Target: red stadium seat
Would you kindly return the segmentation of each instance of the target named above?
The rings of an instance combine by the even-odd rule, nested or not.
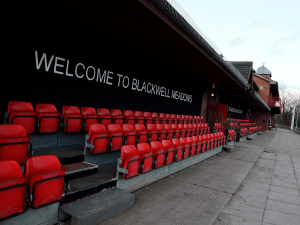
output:
[[[204,140],[203,142],[203,136],[201,135],[198,136],[199,142],[198,151],[200,148],[200,152],[197,153],[202,153],[203,151],[203,144]]]
[[[156,129],[159,134],[158,141],[165,140],[167,139],[167,131],[165,129],[163,124],[156,124]]]
[[[141,144],[137,144],[137,149],[138,153],[140,156],[142,160],[141,167],[142,165],[142,171],[140,172],[145,173],[151,171],[153,169],[153,165],[154,153],[155,152],[151,151],[149,144],[145,143],[139,143]]]
[[[152,112],[151,115],[154,121],[154,124],[160,124],[161,123],[161,119],[160,118],[156,112]]]
[[[99,116],[96,114],[96,110],[92,107],[81,107],[81,112],[83,116],[83,120],[84,130],[86,132],[88,132],[90,124],[98,124],[100,119],[99,120]]]
[[[192,131],[191,136],[196,136],[197,135],[198,125],[199,124],[192,124],[192,130],[191,128]]]
[[[183,124],[183,128],[182,137],[185,138],[189,135],[190,137],[191,132],[190,128],[188,124]]]
[[[108,125],[113,123],[113,118],[110,113],[110,111],[106,108],[97,108],[97,115],[99,115],[100,121],[99,123],[104,125],[107,128]]]
[[[111,109],[110,111],[111,115],[113,118],[115,124],[119,124],[121,125],[123,124],[125,119],[123,115],[121,110],[119,109]]]
[[[95,145],[93,146],[95,147],[90,149],[91,154],[96,154],[101,153],[108,152],[109,149],[110,137],[109,137],[107,132],[106,131],[106,127],[102,124],[93,124],[89,126],[88,137],[88,141],[90,141],[90,144]]]
[[[159,117],[161,122],[161,124],[167,124],[167,119],[165,114],[163,113],[159,113]],[[169,113],[168,115],[170,116]]]
[[[135,130],[137,133],[137,143],[147,143],[148,141],[149,136],[149,132],[147,131],[146,130],[144,125],[142,124],[135,124]]]
[[[175,114],[171,114],[172,123],[174,124],[178,124],[179,121],[178,120],[176,115]]]
[[[7,118],[10,124],[21,125],[25,128],[26,132],[26,133],[30,134],[34,133],[35,127],[36,115],[37,115],[31,103],[27,102],[14,101],[10,101],[8,105],[7,116]]]
[[[129,110],[124,110],[125,123],[134,125],[135,123],[136,125],[136,119],[133,113],[133,111]]]
[[[171,127],[174,132],[174,139],[179,139],[181,135],[181,131],[182,133],[181,129],[179,129],[177,124],[172,124]]]
[[[136,147],[133,145],[126,145],[121,147],[121,161],[120,166],[124,167],[123,168],[128,170],[128,173],[126,174],[124,173],[123,175],[124,179],[128,179],[136,176],[139,175],[140,167],[140,163],[141,159],[140,156],[137,151]]]
[[[134,111],[134,115],[136,119],[136,123],[139,124],[145,124],[145,117],[144,117],[142,112],[140,111]]]
[[[36,104],[37,122],[37,132],[40,133],[56,133],[58,130],[59,121],[60,113],[58,113],[56,107],[52,104]]]
[[[27,180],[25,176],[23,176],[21,168],[19,164],[15,161],[8,160],[10,161],[0,161],[0,172],[1,170],[0,177],[0,221],[7,219],[13,216],[18,215],[26,211],[27,200],[26,197],[26,189],[27,183],[26,185]]]
[[[195,154],[197,154],[201,153],[201,148],[202,146],[200,141],[198,137],[196,136],[191,137],[193,138],[194,144],[192,145],[195,145]]]
[[[170,140],[162,140],[162,147],[164,148],[167,155],[166,156],[166,162],[165,164],[167,165],[173,163],[174,157],[176,150],[174,150],[174,148]]]
[[[189,155],[190,157],[195,155],[196,151],[196,146],[197,146],[194,142],[194,141],[193,137],[187,137],[186,140],[188,144],[189,148]]]
[[[187,119],[186,115],[181,115],[182,123],[183,124],[188,124],[188,117]]]
[[[177,120],[178,120],[178,124],[183,124],[183,119],[182,115],[178,114],[176,114]]]
[[[173,124],[173,119],[172,119],[170,114],[165,114],[165,117],[168,125],[169,123],[169,125]]]
[[[154,153],[155,157],[155,166],[154,168],[156,169],[161,167],[165,165],[165,161],[166,153],[165,149],[164,149],[159,141],[153,141],[155,142],[150,142],[150,147],[152,152]]]
[[[186,129],[185,129],[183,124],[178,124],[178,129],[181,131],[180,136],[180,137],[184,137],[185,139],[186,135]]]
[[[138,134],[137,133],[134,128],[132,124],[124,124],[123,123],[122,128],[125,138],[125,144],[128,145],[136,145],[137,139]]]
[[[190,152],[190,148],[189,144],[186,139],[187,138],[180,138],[180,140],[184,153],[183,152],[184,156],[183,159],[184,157],[184,159],[189,157],[190,155],[189,156]]]
[[[121,126],[118,124],[110,124],[107,129],[108,135],[111,139],[111,146],[110,151],[114,151],[121,150],[122,145],[123,145],[125,140],[125,136],[123,134]]]
[[[167,133],[167,135],[166,139],[168,140],[172,140],[174,137],[174,131],[171,126],[170,124],[164,124],[164,128]]]
[[[82,123],[83,117],[81,113],[80,114],[80,109],[76,106],[63,106],[62,109],[62,117],[64,125],[64,132],[69,133],[77,132],[81,132]]]
[[[147,130],[149,134],[150,140],[151,141],[158,141],[159,136],[159,132],[157,130],[156,126],[153,124],[147,124]]]
[[[186,136],[187,137],[191,137],[192,135],[193,125],[191,124],[185,124],[187,125],[183,125],[185,126],[187,131]]]
[[[154,120],[151,115],[150,112],[143,112],[143,115],[145,119],[145,124],[153,124],[154,122]]]
[[[203,141],[203,146],[202,150],[203,148],[202,152],[204,152],[208,150],[207,148],[208,146],[208,139],[207,135],[203,135],[202,137]]]
[[[27,178],[27,182],[30,187],[30,192],[33,196],[33,200],[31,203],[31,208],[36,208],[52,203],[57,202],[61,200],[64,193],[64,177],[66,169],[62,169],[59,161],[57,157],[53,155],[44,155],[42,156],[36,156],[32,157],[27,160],[26,165],[25,175]]]
[[[23,126],[19,125],[7,124],[2,124],[4,125],[0,125],[0,161],[5,160],[13,160],[19,163],[20,164],[25,164],[28,158],[28,157],[32,155],[32,147],[29,141],[30,137],[28,136],[27,135],[25,130]]]
[[[174,148],[175,152],[176,152],[174,161],[176,162],[182,160],[183,158],[183,150],[182,145],[179,139],[172,139],[172,144]]]

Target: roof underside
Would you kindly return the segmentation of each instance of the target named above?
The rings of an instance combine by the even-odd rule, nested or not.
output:
[[[231,61],[231,62],[240,72],[247,81],[249,80],[249,77],[251,73],[251,69],[253,68],[253,62],[251,61]]]

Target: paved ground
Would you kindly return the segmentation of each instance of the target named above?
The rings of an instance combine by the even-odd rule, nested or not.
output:
[[[292,131],[279,129],[265,132],[260,136],[256,136],[253,140],[240,143],[236,143],[237,150],[231,153],[223,152],[191,167],[159,181],[135,192],[136,199],[135,206],[100,224],[198,224],[209,225],[242,224],[265,225],[269,224],[300,225],[300,197],[299,193],[300,181],[300,136]]]

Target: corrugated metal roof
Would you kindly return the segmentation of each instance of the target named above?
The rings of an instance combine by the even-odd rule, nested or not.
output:
[[[249,77],[251,73],[251,69],[253,68],[253,62],[251,61],[231,61],[231,62],[240,72],[247,81],[248,81]]]
[[[271,71],[268,69],[263,65],[257,69],[257,73],[260,74],[268,74],[272,75]]]

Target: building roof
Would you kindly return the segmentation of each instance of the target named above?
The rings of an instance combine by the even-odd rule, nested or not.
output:
[[[253,62],[251,61],[231,61],[231,62],[240,72],[247,81],[249,80],[249,77],[251,73],[251,69],[253,68]]]
[[[272,74],[270,70],[268,69],[263,65],[257,69],[257,73],[260,74],[270,74],[272,77]]]

